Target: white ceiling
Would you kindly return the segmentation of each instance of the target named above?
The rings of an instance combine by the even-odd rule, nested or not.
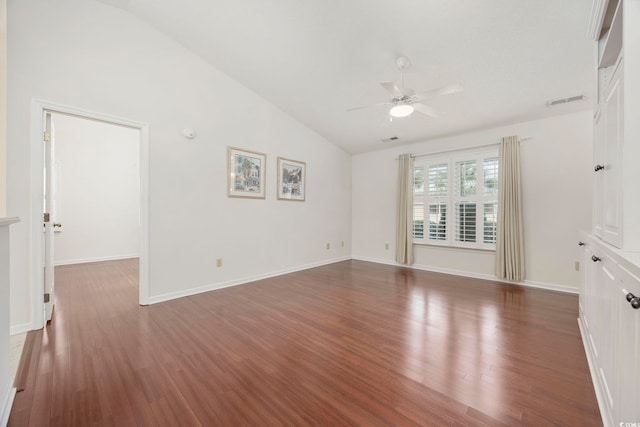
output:
[[[586,0],[195,0],[100,0],[124,9],[168,35],[250,89],[352,154],[389,147],[380,140],[393,136],[399,137],[399,145],[472,130],[591,108],[593,43],[586,37],[591,3]],[[348,112],[347,108],[389,100],[387,92],[379,85],[380,81],[400,80],[394,58],[405,54],[414,65],[405,73],[405,85],[420,92],[451,83],[459,83],[466,89],[461,93],[435,98],[427,103],[442,112],[444,116],[435,119],[415,113],[410,118],[389,120],[387,106]],[[550,109],[546,107],[546,100],[587,94],[588,100]]]

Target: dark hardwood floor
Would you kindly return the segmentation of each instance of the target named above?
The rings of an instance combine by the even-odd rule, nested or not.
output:
[[[53,322],[37,334],[24,392],[17,393],[8,426],[190,426],[291,426],[295,425],[426,426],[602,425],[577,324],[578,296],[357,261],[348,261],[145,307],[137,306],[137,260],[129,260],[56,267],[57,300]]]

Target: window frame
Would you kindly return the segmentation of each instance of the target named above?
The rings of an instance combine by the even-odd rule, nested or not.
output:
[[[492,203],[497,216],[498,192],[496,181],[495,190],[489,192],[485,192],[485,160],[497,160],[497,176],[493,179],[498,180],[500,171],[498,147],[487,148],[460,150],[421,157],[414,160],[414,177],[417,169],[423,169],[423,191],[419,193],[414,189],[413,225],[416,221],[416,206],[422,204],[423,208],[423,214],[422,237],[413,237],[413,244],[443,247],[495,251],[495,230],[493,233],[494,241],[490,243],[485,243],[485,207]],[[475,203],[475,242],[468,242],[456,240],[456,229],[458,225],[456,219],[456,205],[462,202]],[[456,176],[458,169],[456,165],[471,161],[475,162],[475,195],[459,196],[456,186],[459,182]],[[430,213],[430,205],[445,203],[446,209],[446,240],[431,238],[429,217]],[[445,197],[429,195],[429,169],[447,164],[447,193]],[[497,218],[492,228],[497,230]]]

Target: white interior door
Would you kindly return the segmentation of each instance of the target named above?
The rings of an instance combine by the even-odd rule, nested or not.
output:
[[[30,193],[33,197],[33,228],[30,236],[32,247],[37,249],[37,253],[31,260],[32,276],[36,279],[30,282],[33,299],[34,326],[42,328],[44,319],[50,319],[53,311],[54,296],[53,292],[54,284],[53,268],[54,264],[53,252],[54,224],[54,216],[50,216],[50,222],[41,227],[38,220],[46,210],[47,205],[46,196],[40,199],[43,192],[43,182],[46,182],[47,168],[49,172],[49,177],[55,179],[53,172],[56,157],[52,151],[53,145],[43,143],[42,132],[48,129],[50,142],[54,140],[53,122],[57,113],[71,115],[133,128],[140,130],[140,214],[140,261],[139,284],[139,305],[146,305],[150,304],[149,285],[149,129],[148,124],[40,100],[33,99],[33,124],[37,123],[31,136],[31,150],[34,163],[45,175],[31,182]],[[49,303],[44,304],[42,292],[44,287],[44,293],[49,293]],[[55,190],[55,183],[51,181],[49,195]],[[55,211],[46,213],[55,215]],[[46,279],[42,279],[46,270]],[[49,200],[50,205],[56,200]],[[46,209],[41,209],[41,203]],[[48,245],[45,251],[45,241]]]
[[[56,222],[55,215],[56,211],[55,206],[55,134],[51,112],[44,111],[44,127],[45,131],[43,136],[44,144],[44,197],[43,204],[44,210],[43,214],[44,228],[43,236],[44,240],[43,264],[44,270],[44,316],[45,322],[51,321],[54,305],[54,285],[55,281],[54,268],[54,227],[59,226]]]

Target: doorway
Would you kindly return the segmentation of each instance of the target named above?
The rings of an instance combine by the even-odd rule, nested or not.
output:
[[[48,258],[50,270],[55,265],[61,265],[139,257],[139,305],[147,305],[149,296],[148,270],[148,125],[138,122],[43,101],[35,100],[33,104],[33,121],[35,129],[33,141],[33,193],[40,201],[34,210],[33,229],[40,231],[34,235],[33,280],[32,285],[35,328],[43,327],[46,322],[46,301],[55,302],[55,292],[45,285]],[[55,157],[50,178],[54,182],[52,194],[56,201],[50,214],[55,227],[49,242],[42,238],[42,214],[47,195],[42,185],[46,180],[47,165],[51,149],[43,143],[42,136],[55,139]],[[55,136],[46,132],[47,116],[52,120]]]
[[[56,199],[52,216],[58,226],[54,232],[54,266],[139,257],[140,190],[139,179],[139,129],[132,128],[70,115],[53,113],[52,117],[55,133],[54,195]]]

